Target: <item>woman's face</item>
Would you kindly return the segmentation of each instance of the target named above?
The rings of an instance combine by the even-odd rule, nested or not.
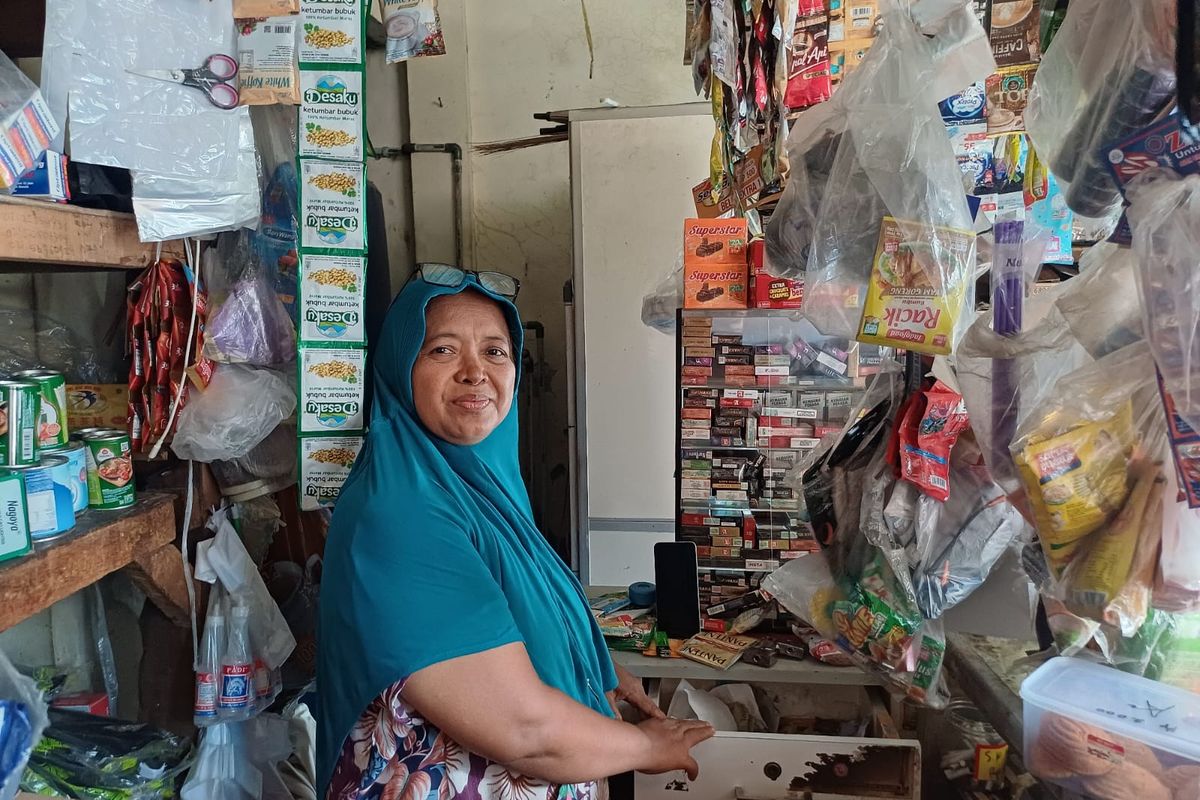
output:
[[[431,433],[449,443],[472,446],[485,439],[506,417],[512,405],[516,368],[508,327],[504,315],[496,302],[473,291],[433,298],[427,307],[425,340],[413,368],[412,377],[415,407],[421,421]]]

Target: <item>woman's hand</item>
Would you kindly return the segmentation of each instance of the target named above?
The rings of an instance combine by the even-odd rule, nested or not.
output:
[[[622,667],[614,663],[614,667],[618,680],[618,685],[614,693],[615,699],[619,701],[625,701],[637,709],[643,714],[651,719],[666,719],[666,715],[659,707],[644,691],[642,680],[633,675]]]
[[[694,746],[712,737],[716,731],[706,722],[655,718],[642,723],[637,728],[647,737],[646,760],[637,770],[649,774],[659,774],[685,769],[690,780],[696,780],[700,768],[690,752]]]

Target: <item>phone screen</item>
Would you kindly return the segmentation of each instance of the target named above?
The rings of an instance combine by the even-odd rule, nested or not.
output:
[[[672,638],[688,638],[700,631],[700,610],[696,545],[691,542],[659,542],[654,547],[658,628]]]

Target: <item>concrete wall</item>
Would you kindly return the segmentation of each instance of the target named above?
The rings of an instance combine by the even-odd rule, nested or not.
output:
[[[690,69],[682,63],[686,4],[680,0],[524,0],[520,3],[441,3],[448,55],[410,63],[408,74],[413,141],[473,144],[535,135],[545,123],[533,120],[533,113],[600,106],[607,100],[632,106],[695,102]],[[484,157],[466,150],[466,263],[478,269],[495,269],[516,275],[524,286],[518,303],[524,316],[546,325],[547,356],[553,375],[545,429],[549,465],[562,465],[552,482],[547,517],[550,538],[560,541],[568,529],[566,459],[566,368],[562,289],[572,270],[572,231],[568,145],[564,142]],[[438,160],[413,163],[417,255],[420,260],[447,260],[453,257],[446,163]],[[595,52],[589,53],[584,21],[585,6]],[[649,263],[638,266],[655,274],[671,265]]]

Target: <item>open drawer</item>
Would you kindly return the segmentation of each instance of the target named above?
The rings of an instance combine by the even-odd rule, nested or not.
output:
[[[816,717],[827,725],[830,721],[858,719],[861,736],[778,733],[721,732],[692,751],[701,769],[697,780],[691,783],[683,773],[654,776],[638,774],[634,779],[634,800],[803,800],[847,800],[851,798],[901,800],[920,800],[921,747],[919,741],[900,739],[879,689],[856,687],[766,685],[754,687],[770,727],[780,730],[806,729]],[[664,685],[659,697],[671,698],[675,689]]]

